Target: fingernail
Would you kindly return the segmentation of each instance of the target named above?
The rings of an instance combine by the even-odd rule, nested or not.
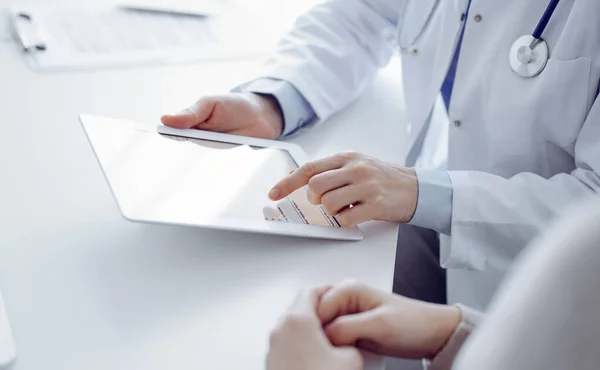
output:
[[[275,188],[273,188],[268,194],[271,199],[273,199],[277,198],[280,194],[280,193],[279,189]]]

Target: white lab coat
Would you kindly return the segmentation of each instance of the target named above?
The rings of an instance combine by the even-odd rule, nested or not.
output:
[[[448,139],[448,168],[453,186],[452,237],[441,235],[441,264],[448,269],[449,302],[459,301],[480,309],[485,308],[498,283],[516,256],[535,235],[570,202],[600,189],[600,101],[597,96],[600,73],[600,0],[562,0],[543,36],[550,48],[550,60],[541,75],[530,79],[520,78],[510,70],[508,61],[511,45],[519,36],[532,33],[550,0],[473,0],[465,33],[449,113],[450,122],[461,121],[459,126],[450,123]],[[264,75],[289,81],[305,96],[321,119],[325,119],[354,100],[369,82],[378,68],[385,65],[401,43],[412,41],[419,35],[412,48],[401,51],[404,87],[410,125],[408,165],[412,165],[422,149],[432,110],[453,55],[461,27],[461,15],[466,9],[468,0],[433,0],[331,0],[316,7],[298,20],[294,30],[282,40],[266,67]]]

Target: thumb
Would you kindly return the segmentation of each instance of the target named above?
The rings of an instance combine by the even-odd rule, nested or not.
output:
[[[345,347],[336,349],[336,357],[340,362],[344,364],[343,368],[347,370],[362,370],[364,365],[364,360],[359,350],[353,347]]]
[[[211,98],[205,98],[198,101],[191,106],[173,115],[165,115],[160,118],[163,124],[174,128],[185,129],[193,128],[194,127],[205,122],[210,118],[215,106],[215,100]]]
[[[362,313],[339,317],[325,327],[325,332],[330,341],[333,345],[338,347],[343,346],[355,346],[360,341],[374,342],[379,335],[383,333],[382,329],[378,327],[379,322],[375,311],[368,311]]]

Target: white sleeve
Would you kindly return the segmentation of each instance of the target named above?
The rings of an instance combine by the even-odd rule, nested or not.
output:
[[[291,83],[311,105],[318,117],[322,120],[346,106],[355,99],[372,79],[377,69],[388,64],[394,51],[393,40],[398,19],[404,0],[330,0],[313,8],[298,19],[294,27],[278,44],[276,50],[267,62],[261,76],[285,80]]]
[[[459,268],[479,271],[491,266],[504,271],[532,239],[569,204],[583,197],[600,192],[600,98],[598,98],[580,131],[575,144],[574,154],[575,168],[572,172],[558,174],[548,179],[531,173],[521,173],[507,179],[487,173],[474,171],[449,171],[453,189],[451,233],[452,237],[449,247],[441,251],[441,262],[445,268]]]
[[[460,304],[456,305],[461,311],[462,318],[461,322],[448,341],[436,356],[430,361],[426,361],[426,370],[447,370],[451,369],[455,359],[470,336],[476,329],[480,322],[482,322],[485,318],[482,313]]]

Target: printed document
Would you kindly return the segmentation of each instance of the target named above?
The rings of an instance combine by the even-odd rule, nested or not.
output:
[[[35,41],[35,45],[42,45],[44,49],[33,47],[24,54],[33,69],[44,71],[81,69],[194,62],[235,58],[259,57],[265,54],[277,40],[278,33],[267,27],[269,22],[260,21],[252,14],[239,14],[233,11],[213,16],[187,15],[176,9],[171,13],[160,11],[142,11],[135,9],[135,2],[130,9],[118,6],[92,7],[85,6],[25,5],[9,9],[9,16],[15,28],[21,30],[23,39]]]

